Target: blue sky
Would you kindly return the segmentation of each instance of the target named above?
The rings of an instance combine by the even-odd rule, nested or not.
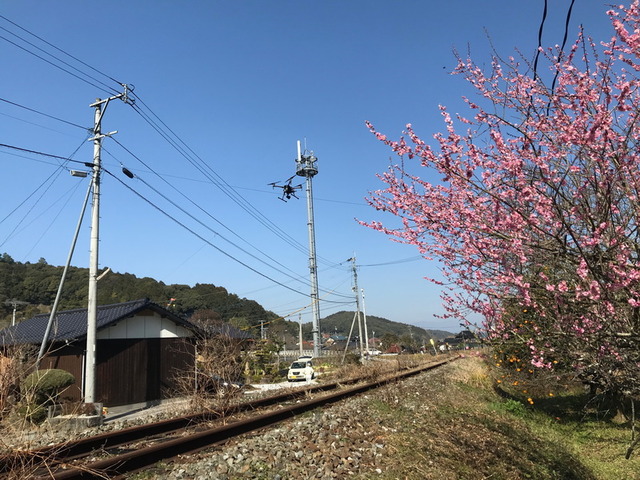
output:
[[[533,59],[544,1],[308,1],[223,1],[49,2],[0,0],[0,98],[0,143],[91,163],[93,150],[84,128],[93,125],[92,102],[118,92],[118,82],[135,85],[136,108],[117,100],[110,102],[103,119],[103,132],[119,131],[104,143],[103,166],[117,178],[104,174],[102,186],[100,266],[174,284],[213,283],[282,315],[311,322],[309,303],[306,202],[302,191],[299,200],[281,202],[269,182],[282,182],[295,173],[296,140],[300,140],[317,155],[319,172],[313,182],[321,308],[321,316],[354,308],[349,257],[357,256],[359,287],[366,291],[366,313],[431,329],[461,330],[457,322],[435,318],[441,311],[439,289],[422,278],[437,275],[438,264],[420,259],[416,248],[395,243],[381,234],[359,225],[355,219],[397,222],[367,206],[364,198],[382,185],[375,176],[397,160],[364,127],[367,119],[390,137],[398,137],[409,122],[425,140],[442,128],[438,105],[446,105],[454,112],[463,110],[460,96],[472,94],[462,78],[448,74],[455,65],[453,50],[470,51],[478,63],[490,61],[491,44],[503,56],[513,55],[515,47]],[[89,179],[72,178],[67,171],[84,166],[0,147],[0,250],[23,262],[43,258],[57,266],[65,262]],[[568,41],[575,39],[579,24],[598,41],[612,36],[604,1],[580,0],[573,7]],[[545,46],[561,43],[569,0],[551,1],[542,41]],[[85,219],[72,264],[88,267],[89,217]],[[190,162],[148,123],[150,117],[162,131],[179,136]],[[137,176],[130,180],[120,172],[123,165]],[[20,107],[27,107],[73,124],[62,122]],[[203,161],[206,175],[193,166]],[[6,19],[41,38],[35,38]]]

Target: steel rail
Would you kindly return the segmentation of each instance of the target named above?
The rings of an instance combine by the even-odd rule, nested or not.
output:
[[[377,380],[346,389],[315,399],[311,400],[219,427],[210,429],[187,436],[166,441],[155,445],[77,467],[72,466],[68,469],[60,472],[53,472],[45,478],[60,480],[100,479],[111,478],[137,471],[163,460],[198,451],[225,442],[234,437],[269,426],[322,406],[334,403],[354,395],[439,367],[460,357],[453,357],[439,362],[415,368]]]
[[[308,394],[332,390],[337,388],[341,385],[356,383],[358,379],[313,386],[309,388],[283,393],[232,405],[221,412],[208,412],[188,415],[104,433],[89,437],[28,451],[11,453],[0,457],[0,474],[10,472],[14,465],[66,461],[78,458],[97,450],[113,448],[155,435],[165,435],[203,423],[216,420],[228,415],[254,410],[294,400]]]

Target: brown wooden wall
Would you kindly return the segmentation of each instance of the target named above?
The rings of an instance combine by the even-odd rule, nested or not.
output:
[[[179,382],[190,383],[193,378],[195,347],[189,339],[177,338],[163,339],[162,338],[142,339],[97,340],[96,348],[96,401],[101,402],[106,406],[114,406],[153,401],[174,396],[181,393]],[[61,368],[75,375],[76,383],[65,392],[64,399],[77,401],[81,400],[81,381],[83,373],[83,352],[81,348],[67,346],[49,355],[43,359],[41,368]]]
[[[113,406],[152,401],[175,396],[179,389],[178,379],[193,378],[194,362],[194,347],[187,339],[155,339],[99,340],[97,347],[97,370],[96,399],[108,406]]]

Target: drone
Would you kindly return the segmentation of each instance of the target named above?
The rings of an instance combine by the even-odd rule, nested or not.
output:
[[[276,182],[268,183],[274,188],[282,188],[282,195],[278,198],[285,202],[293,197],[297,199],[299,198],[295,192],[302,188],[302,184],[296,185],[295,186],[291,185],[291,182],[295,176],[296,175],[292,176],[284,182],[284,185],[280,185]]]

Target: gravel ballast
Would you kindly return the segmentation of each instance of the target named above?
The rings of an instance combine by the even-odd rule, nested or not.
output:
[[[402,408],[415,409],[424,408],[424,395],[435,396],[444,384],[441,370],[436,372],[428,372],[301,416],[258,433],[248,434],[221,447],[193,456],[188,456],[168,466],[159,476],[172,480],[193,479],[201,480],[210,479],[225,480],[251,478],[280,480],[289,479],[300,479],[373,478],[385,476],[394,465],[386,460],[393,455],[385,443],[385,437],[396,432],[395,426],[377,420],[370,405],[384,403],[392,407],[402,404]]]

